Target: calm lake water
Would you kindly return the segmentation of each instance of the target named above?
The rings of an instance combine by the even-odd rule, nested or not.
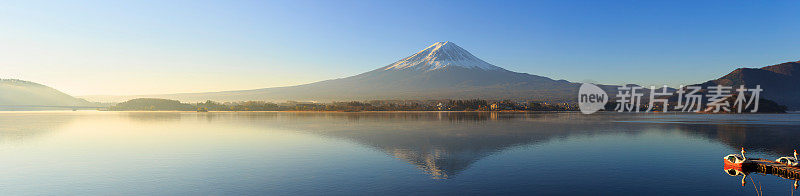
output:
[[[800,195],[792,186],[796,182],[775,176],[752,173],[748,177],[746,186],[741,185],[741,176],[730,176],[723,169],[722,157],[745,147],[750,157],[774,158],[791,155],[792,149],[800,149],[800,114],[710,115],[688,114],[627,114],[611,113],[587,115],[576,113],[483,113],[435,112],[340,113],[242,112],[205,113],[187,112],[79,112],[0,112],[0,195],[351,195],[356,194],[407,195],[472,194],[611,195],[756,195],[756,185],[767,195]]]

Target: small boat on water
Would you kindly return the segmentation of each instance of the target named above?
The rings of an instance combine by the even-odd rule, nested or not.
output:
[[[796,150],[795,150],[793,155],[795,156],[793,157],[781,157],[777,159],[776,158],[776,162],[780,162],[779,163],[794,167],[800,166],[800,162],[798,162],[798,157],[797,159],[798,154]]]
[[[745,155],[746,152],[742,147],[741,154],[730,154],[724,157],[723,156],[724,164],[723,168],[726,173],[731,176],[742,176],[742,187],[746,184],[745,178],[752,172],[763,174],[768,174],[795,181],[792,188],[797,189],[800,184],[797,182],[800,181],[800,167],[797,160],[798,154],[795,149],[794,157],[781,157],[775,161],[757,158],[746,158]]]
[[[750,163],[750,162],[745,156],[746,151],[745,151],[743,147],[741,150],[741,154],[730,154],[724,157],[723,158],[724,162],[726,166],[730,166],[733,168],[740,168],[745,164]]]

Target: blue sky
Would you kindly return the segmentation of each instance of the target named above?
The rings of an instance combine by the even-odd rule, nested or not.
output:
[[[3,1],[0,7],[0,74],[0,78],[17,78],[42,83],[74,95],[112,95],[219,91],[294,85],[353,75],[381,67],[414,53],[437,41],[452,41],[488,62],[510,70],[577,82],[592,81],[607,84],[635,83],[645,85],[666,85],[693,84],[719,77],[738,67],[755,67],[800,60],[800,19],[795,12],[800,9],[798,1],[513,1],[127,1]]]

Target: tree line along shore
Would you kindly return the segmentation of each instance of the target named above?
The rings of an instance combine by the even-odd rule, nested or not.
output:
[[[456,100],[387,100],[353,101],[322,103],[289,101],[282,103],[259,101],[223,102],[208,101],[195,103],[186,103],[175,100],[152,98],[138,98],[119,103],[104,109],[108,111],[198,111],[202,112],[209,111],[333,111],[346,112],[369,111],[580,111],[577,103],[546,102],[528,101],[524,102],[508,100],[497,101],[480,99]],[[786,107],[767,100],[761,100],[759,113],[786,113]],[[610,102],[605,107],[604,111],[615,111],[616,103]],[[648,108],[645,104],[640,108]]]
[[[462,100],[428,100],[424,101],[414,100],[389,100],[355,101],[320,103],[291,101],[283,103],[277,103],[261,101],[223,102],[208,101],[196,103],[186,103],[175,100],[151,98],[138,98],[116,104],[105,109],[109,111],[342,111],[346,112],[353,111],[496,111],[507,110],[530,111],[578,111],[576,104],[562,103],[532,102],[517,102],[508,100],[494,101],[478,99]]]

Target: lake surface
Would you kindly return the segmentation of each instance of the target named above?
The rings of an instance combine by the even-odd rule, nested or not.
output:
[[[800,114],[707,115],[693,114],[635,114],[603,113],[588,115],[577,113],[379,112],[352,113],[276,112],[121,112],[72,111],[66,112],[0,112],[0,195],[342,195],[365,194],[398,195],[488,194],[595,195],[755,195],[757,185],[765,195],[800,195],[793,187],[794,181],[775,176],[753,173],[748,175],[746,187],[741,185],[741,176],[730,176],[723,169],[722,157],[746,147],[749,157],[774,158],[791,155],[792,149],[800,149]]]

